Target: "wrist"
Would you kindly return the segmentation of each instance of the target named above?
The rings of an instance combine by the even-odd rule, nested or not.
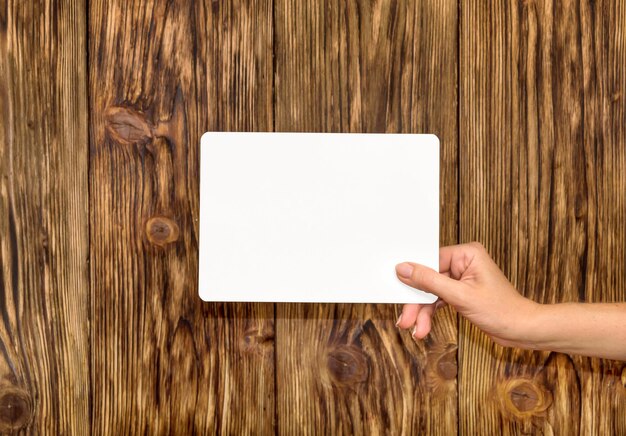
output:
[[[542,304],[534,302],[535,306],[531,315],[528,319],[523,342],[520,346],[531,350],[542,351],[557,351],[571,348],[571,337],[577,336],[571,332],[575,331],[582,320],[577,312],[571,310],[581,306],[580,304],[574,303]]]
[[[543,304],[535,302],[531,300],[525,299],[526,309],[519,312],[524,314],[519,323],[520,327],[516,339],[516,347],[532,350],[540,350],[544,349],[546,336],[546,320],[549,320],[551,316],[550,313],[553,305]]]

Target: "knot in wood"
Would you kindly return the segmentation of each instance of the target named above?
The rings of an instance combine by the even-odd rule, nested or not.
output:
[[[347,346],[331,350],[327,354],[326,365],[332,383],[339,386],[348,386],[365,382],[368,377],[368,363],[366,357],[361,350],[353,346]]]
[[[260,351],[265,348],[272,347],[274,342],[275,337],[273,324],[269,323],[262,323],[261,325],[247,329],[244,334],[243,339],[243,349],[247,352],[251,352]]]
[[[169,218],[161,216],[150,217],[146,223],[146,228],[145,228],[147,239],[153,244],[160,246],[164,246],[178,240],[180,231],[178,225],[174,221]]]
[[[587,212],[587,203],[586,199],[583,195],[577,194],[575,198],[574,207],[574,213],[576,218],[579,219],[585,217]]]
[[[505,410],[514,416],[519,417],[525,417],[542,414],[550,405],[552,401],[551,396],[547,391],[532,380],[524,379],[514,379],[507,381],[501,385],[500,397],[503,403]]]
[[[121,144],[127,145],[146,142],[152,138],[153,134],[153,129],[146,119],[144,113],[125,107],[109,107],[105,113],[106,129],[112,139]]]
[[[458,370],[456,354],[457,348],[456,346],[450,347],[441,355],[437,361],[437,371],[441,378],[445,380],[452,380],[456,379],[457,374]]]
[[[33,415],[32,402],[30,396],[24,390],[3,386],[1,390],[5,391],[0,395],[0,431],[16,431],[26,427],[31,420]]]
[[[430,345],[426,355],[426,364],[424,370],[425,382],[430,391],[435,395],[446,395],[456,390],[456,380],[458,369],[456,356],[458,346],[454,343],[435,343]]]

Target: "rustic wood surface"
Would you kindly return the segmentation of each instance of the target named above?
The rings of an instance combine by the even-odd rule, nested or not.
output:
[[[523,2],[461,2],[460,71],[460,241],[481,240],[513,283],[529,298],[548,303],[567,301],[626,301],[626,176],[626,102],[626,7],[622,2],[552,1]],[[465,321],[459,323],[459,429],[462,434],[626,434],[626,366],[622,363],[551,353],[533,353],[499,347]]]
[[[431,132],[440,136],[442,147],[441,243],[481,240],[518,289],[536,301],[626,301],[626,4],[621,1],[495,1],[243,0],[182,2],[161,0],[61,0],[57,2],[0,0],[0,433],[51,434],[455,434],[626,434],[626,367],[624,363],[553,353],[533,353],[498,347],[448,308],[436,314],[433,334],[418,344],[394,326],[400,307],[384,305],[258,304],[208,304],[197,298],[199,136],[206,131]]]
[[[58,9],[44,2],[0,1],[0,429],[0,433],[12,433],[24,428],[48,434],[88,434],[90,425],[89,341],[88,244],[88,194],[87,163],[88,149],[87,128],[86,13],[83,2],[67,0]]]
[[[438,134],[441,140],[443,160],[442,207],[442,241],[448,244],[457,241],[457,200],[456,55],[457,3],[445,0],[426,5],[410,0],[394,2],[360,2],[352,1],[298,2],[282,0],[275,2],[275,52],[276,58],[275,107],[277,131],[366,132],[429,132]],[[279,434],[297,434],[301,428],[314,429],[321,434],[374,434],[429,433],[452,434],[457,432],[456,363],[456,317],[449,310],[439,314],[435,331],[426,342],[414,343],[408,332],[401,332],[394,326],[401,308],[389,305],[278,304],[276,330],[277,415]]]
[[[274,433],[274,306],[251,304],[206,304],[197,297],[199,143],[201,134],[208,130],[272,130],[272,9],[269,1],[216,3],[190,2],[174,5],[168,2],[90,1],[90,174],[91,200],[90,230],[92,325],[92,366],[93,430],[96,434],[245,433]]]

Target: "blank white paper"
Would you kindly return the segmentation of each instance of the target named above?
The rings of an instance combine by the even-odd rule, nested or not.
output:
[[[403,285],[396,277],[395,265],[403,261],[417,262],[438,270],[439,230],[439,139],[433,135],[397,134],[230,133],[211,132],[203,135],[201,142],[199,265],[199,295],[205,301],[395,303],[432,303],[437,297]]]

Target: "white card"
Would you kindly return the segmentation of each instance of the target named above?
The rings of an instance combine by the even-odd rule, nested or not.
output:
[[[203,134],[201,141],[199,295],[206,301],[400,303],[432,303],[437,297],[403,285],[396,277],[395,265],[403,261],[417,262],[438,270],[439,230],[439,139],[433,135],[401,134],[210,133]]]

